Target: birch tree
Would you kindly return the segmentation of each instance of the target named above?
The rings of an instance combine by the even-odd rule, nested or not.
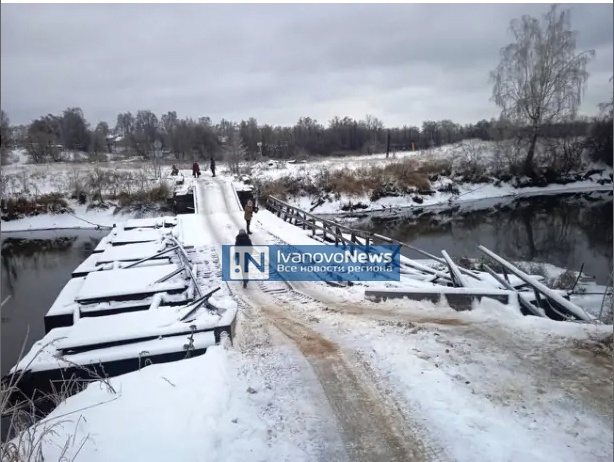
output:
[[[490,73],[493,84],[492,99],[501,109],[502,118],[525,125],[529,127],[529,146],[524,162],[524,169],[527,174],[533,174],[535,150],[541,127],[548,124],[565,120],[573,120],[577,112],[588,76],[586,66],[594,54],[593,50],[576,53],[576,32],[570,29],[570,10],[559,11],[557,5],[553,5],[540,21],[533,17],[526,15],[512,21],[509,28],[515,40],[500,50],[500,61],[495,70]]]

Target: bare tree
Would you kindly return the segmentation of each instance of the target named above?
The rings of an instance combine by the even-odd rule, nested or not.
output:
[[[225,144],[225,150],[224,157],[232,174],[240,174],[240,163],[246,159],[247,153],[242,141],[239,130],[235,128],[228,137]]]
[[[103,153],[106,149],[110,152],[109,146],[107,142],[109,134],[109,128],[107,122],[99,122],[96,127],[91,136],[91,140],[90,151],[96,154]]]
[[[116,134],[121,138],[121,142],[124,148],[130,148],[134,149],[135,141],[134,142],[135,126],[135,117],[131,112],[127,112],[118,114],[115,129]]]
[[[67,108],[60,117],[57,118],[60,126],[60,140],[65,148],[69,150],[82,151],[87,151],[90,141],[90,134],[88,124],[84,116],[83,111],[79,108]]]
[[[150,157],[153,148],[153,144],[158,137],[158,133],[159,123],[156,115],[151,110],[138,110],[135,120],[135,127],[136,149],[138,154],[146,158]]]
[[[530,125],[530,142],[524,165],[525,172],[531,175],[534,171],[534,159],[536,142],[540,134],[540,127],[546,124],[571,119],[575,117],[588,76],[586,69],[587,64],[594,55],[594,50],[585,51],[576,55],[576,32],[570,29],[570,10],[560,11],[554,4],[541,22],[537,19],[526,15],[512,21],[509,27],[516,41],[501,49],[501,59],[496,69],[490,73],[493,84],[492,100],[502,109],[502,117],[520,123]]]

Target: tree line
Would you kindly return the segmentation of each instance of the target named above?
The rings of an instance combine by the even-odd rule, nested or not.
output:
[[[376,117],[368,115],[361,121],[348,117],[335,117],[326,126],[309,117],[301,117],[295,125],[289,127],[262,125],[254,118],[235,123],[224,119],[214,124],[209,117],[179,119],[175,111],[170,111],[159,118],[150,110],[140,110],[135,114],[128,112],[118,114],[115,126],[111,128],[107,122],[100,122],[92,129],[80,108],[68,108],[59,115],[48,114],[25,126],[11,127],[6,113],[2,111],[1,139],[3,148],[20,147],[26,149],[34,162],[59,161],[63,151],[79,151],[97,154],[124,152],[148,158],[152,156],[155,141],[159,141],[164,151],[184,160],[201,160],[220,157],[235,133],[248,158],[255,159],[261,157],[286,159],[304,156],[324,156],[404,150],[426,149],[471,139],[498,141],[520,136],[530,128],[495,119],[462,125],[449,120],[423,122],[422,127],[408,126],[388,128]],[[602,118],[586,118],[565,122],[552,123],[542,127],[540,132],[544,137],[587,136],[602,120]],[[601,130],[612,125],[605,122],[600,125]]]
[[[255,118],[234,122],[223,119],[216,124],[208,117],[180,119],[175,111],[169,111],[159,117],[150,110],[138,110],[135,114],[128,112],[118,114],[113,128],[104,121],[92,128],[80,108],[68,108],[58,115],[48,114],[25,126],[11,127],[7,115],[2,111],[2,157],[11,145],[25,148],[34,162],[61,160],[62,150],[72,150],[100,154],[122,151],[150,158],[158,141],[165,152],[184,160],[198,160],[231,156],[252,159],[263,157],[285,159],[317,155],[322,156],[424,149],[476,138],[486,141],[515,139],[526,143],[525,174],[533,174],[535,151],[539,140],[575,137],[585,137],[586,145],[594,160],[602,160],[612,166],[612,102],[603,103],[601,115],[592,118],[578,117],[577,112],[588,76],[586,66],[595,53],[591,50],[576,53],[576,32],[570,29],[569,10],[559,11],[555,4],[540,20],[526,15],[510,23],[514,41],[501,49],[500,63],[491,73],[492,99],[501,109],[500,118],[462,125],[449,120],[426,121],[420,126],[385,127],[380,119],[369,114],[363,120],[335,117],[325,125],[309,117],[302,117],[292,126],[275,126],[259,123]]]

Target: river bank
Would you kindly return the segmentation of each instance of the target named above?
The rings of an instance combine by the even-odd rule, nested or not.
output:
[[[256,187],[262,199],[273,196],[303,210],[322,215],[350,216],[356,214],[426,208],[445,208],[486,199],[558,194],[568,192],[612,191],[613,170],[609,166],[592,162],[580,153],[571,167],[563,168],[542,152],[536,158],[536,169],[533,177],[519,176],[517,162],[523,152],[514,152],[514,160],[509,157],[515,146],[475,141],[430,150],[400,153],[389,158],[382,154],[344,158],[327,158],[303,163],[274,161],[257,163],[248,167],[242,176],[236,178],[239,187]]]

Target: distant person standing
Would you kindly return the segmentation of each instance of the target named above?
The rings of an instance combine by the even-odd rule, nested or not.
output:
[[[244,218],[246,222],[246,223],[247,234],[252,234],[250,230],[250,224],[253,216],[254,210],[254,205],[252,200],[249,200],[244,208]]]
[[[212,173],[212,177],[213,177],[217,176],[215,174],[216,165],[215,161],[212,156],[210,164],[210,168]]]
[[[192,167],[193,175],[194,178],[200,177],[200,168],[198,163],[196,162],[194,162]]]
[[[250,247],[253,245],[251,240],[248,235],[245,229],[240,229],[238,234],[235,239],[235,246],[239,246],[244,247],[248,246]],[[245,278],[244,268],[242,266],[241,269],[243,280],[243,287],[246,288],[248,282]]]

